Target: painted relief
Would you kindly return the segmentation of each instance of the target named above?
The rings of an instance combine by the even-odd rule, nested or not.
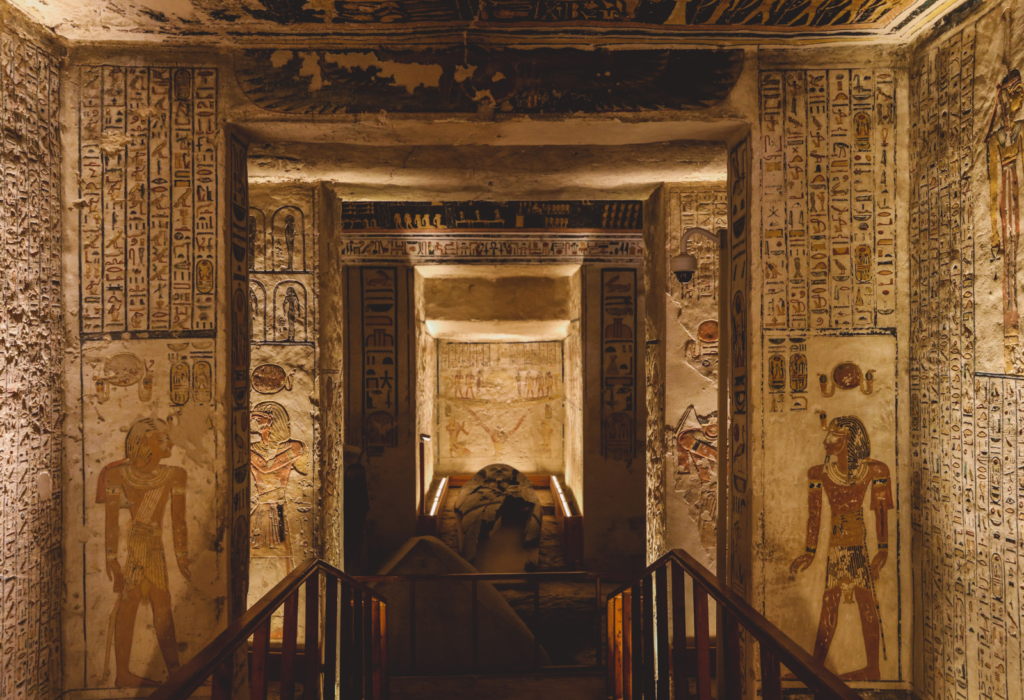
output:
[[[483,201],[434,203],[430,202],[344,202],[342,209],[341,225],[343,230],[362,231],[427,231],[436,232],[453,231],[558,230],[567,232],[600,230],[621,233],[642,231],[643,219],[643,203],[638,201],[594,201],[527,201],[487,202]]]
[[[1024,124],[1024,84],[1017,69],[1011,69],[996,86],[995,108],[992,115],[987,136],[990,198],[990,212],[992,225],[991,248],[993,255],[1002,259],[1002,323],[1005,351],[1005,372],[1013,374],[1024,374],[1024,351],[1020,348],[1017,267],[1020,231],[1020,193],[1024,164],[1024,141],[1021,137],[1021,129]]]
[[[746,599],[750,593],[751,560],[747,552],[752,551],[751,512],[748,491],[750,480],[750,453],[753,449],[750,436],[748,369],[750,350],[748,305],[751,291],[749,240],[749,205],[751,194],[752,143],[747,138],[730,151],[728,165],[729,225],[726,245],[730,253],[728,318],[731,350],[729,419],[727,424],[730,432],[728,461],[725,476],[728,486],[729,502],[718,506],[727,508],[729,562],[725,563],[731,588]],[[726,572],[719,568],[720,575]]]
[[[129,333],[128,337],[176,337],[182,333],[214,335],[215,323],[216,258],[218,221],[217,186],[217,69],[82,66],[80,80],[79,212],[81,275],[81,338],[96,339],[107,333]]]
[[[564,469],[563,431],[565,389],[562,342],[512,343],[467,343],[438,341],[437,401],[438,419],[441,426],[437,473],[472,473],[495,462],[507,463],[522,472],[562,473]]]
[[[468,262],[499,259],[513,261],[558,262],[638,261],[642,254],[642,202],[632,201],[546,202],[515,201],[511,202],[345,202],[342,206],[342,234],[338,243],[341,255],[350,262],[413,261],[450,261]],[[493,234],[510,232],[500,240]]]
[[[706,416],[698,414],[691,404],[684,413],[678,424],[667,431],[667,437],[673,440],[673,448],[676,465],[673,476],[673,491],[681,495],[688,508],[687,515],[696,528],[699,543],[705,554],[713,561],[716,557],[717,539],[719,436],[717,411]]]
[[[285,573],[289,573],[295,564],[291,546],[291,527],[285,515],[289,481],[293,471],[303,477],[308,475],[308,449],[301,441],[292,439],[291,419],[285,407],[274,401],[256,403],[250,411],[253,431],[259,439],[251,444],[250,468],[252,481],[251,557],[279,557],[285,560]]]
[[[763,591],[766,615],[825,665],[846,680],[869,681],[899,680],[901,674],[899,533],[896,446],[898,431],[896,384],[896,337],[876,332],[825,336],[765,336],[766,399],[763,425],[766,437],[764,503],[793,503],[794,508],[765,508],[760,556],[773,573],[766,576]],[[806,375],[838,376],[838,389],[828,393],[806,391]],[[872,392],[859,389],[853,367],[875,367]],[[802,392],[794,391],[789,370],[800,370]],[[807,615],[785,614],[794,609],[807,610]],[[834,359],[853,356],[857,362]]]
[[[84,560],[72,559],[70,566],[85,567],[81,577],[88,604],[81,612],[90,643],[84,650],[86,687],[107,689],[156,685],[209,641],[209,633],[226,617],[223,608],[227,560],[222,560],[214,537],[221,519],[213,505],[221,500],[211,485],[227,457],[217,455],[216,438],[208,426],[216,419],[213,384],[216,371],[214,340],[202,337],[183,340],[158,339],[85,342],[82,349],[83,417],[85,427],[82,478],[86,490],[85,511],[80,515],[85,531],[97,534],[84,543]],[[124,381],[111,382],[107,396],[101,389],[107,379],[120,372],[122,378],[139,375],[140,380],[123,388]],[[137,387],[148,375],[151,379],[146,395],[141,397]],[[136,624],[140,608],[148,609],[140,617],[153,620],[152,626]],[[182,619],[207,621],[184,625]]]
[[[398,443],[398,415],[397,378],[398,372],[396,335],[397,331],[397,268],[359,268],[362,295],[363,361],[362,387],[364,424],[363,447],[370,456],[380,456],[386,448],[396,447]]]
[[[895,81],[891,70],[872,70],[813,70],[761,72],[760,81],[760,117],[764,137],[761,173],[764,200],[762,208],[764,284],[763,325],[765,329],[815,330],[819,329],[893,327],[896,297],[895,220],[896,126]]]
[[[230,299],[228,303],[228,318],[231,326],[228,337],[230,364],[229,385],[231,394],[229,451],[232,476],[231,485],[230,536],[231,548],[229,556],[230,578],[228,613],[231,618],[239,617],[248,607],[250,569],[247,542],[250,521],[249,446],[250,438],[249,387],[250,344],[252,337],[251,302],[249,296],[249,223],[246,217],[249,206],[247,163],[247,144],[232,132],[227,139],[227,161],[230,249]]]
[[[911,69],[910,109],[913,162],[910,210],[911,288],[910,427],[915,573],[920,595],[915,598],[915,647],[922,659],[914,678],[915,690],[924,699],[985,697],[1010,699],[1023,693],[1021,634],[1020,561],[1022,423],[1019,407],[1024,404],[1017,315],[1019,289],[1017,216],[1021,165],[1018,133],[1021,117],[1019,21],[1010,3],[990,3],[978,17],[919,50]]]
[[[636,452],[637,378],[637,270],[630,268],[606,268],[601,270],[601,336],[602,342],[601,385],[602,455],[613,459],[628,462],[632,459]]]
[[[178,569],[186,580],[191,579],[186,516],[187,473],[181,467],[163,465],[161,461],[172,456],[172,442],[163,421],[147,418],[135,422],[128,431],[125,441],[124,458],[106,465],[99,474],[96,490],[96,503],[105,505],[106,574],[113,582],[113,592],[118,595],[110,618],[104,667],[105,677],[109,672],[110,647],[114,648],[116,663],[115,687],[158,686],[158,681],[133,674],[129,668],[135,636],[136,616],[141,602],[147,602],[151,610],[156,640],[168,672],[172,672],[180,666],[162,532],[169,503],[173,546]],[[120,511],[124,506],[132,513],[128,532],[121,532]],[[119,556],[122,534],[127,546],[123,567]]]
[[[61,249],[61,122],[59,115],[62,58],[0,26],[0,212],[0,267],[4,272],[0,301],[4,339],[0,347],[0,495],[0,569],[3,573],[0,610],[0,697],[57,697],[62,691],[63,656],[62,611],[65,592],[62,524],[67,503],[81,498],[66,498],[66,457],[62,444],[64,388],[61,367],[65,354]]]
[[[701,558],[702,563],[714,571],[717,545],[717,486],[710,486],[713,480],[717,485],[717,438],[698,437],[705,425],[699,420],[706,417],[708,430],[717,435],[718,382],[721,333],[719,314],[720,248],[712,241],[698,235],[689,241],[687,251],[697,257],[698,268],[691,281],[681,285],[672,272],[666,272],[667,309],[665,387],[665,424],[664,428],[666,487],[670,494],[666,504],[666,548],[681,547]],[[700,227],[713,232],[727,232],[729,211],[726,181],[686,186],[669,194],[666,245],[667,260],[680,253],[679,238],[689,228]],[[709,463],[705,442],[714,453],[714,466]],[[689,447],[706,454],[695,464],[696,455]]]
[[[495,110],[506,113],[634,112],[647,109],[695,110],[718,104],[729,94],[742,68],[742,51],[693,49],[651,50],[512,49],[470,43],[457,49],[443,48],[419,50],[298,50],[248,49],[241,54],[236,72],[243,92],[258,106],[273,112],[313,114],[387,112],[406,113],[472,113]]]
[[[826,423],[828,417],[823,412],[820,417],[825,434],[825,462],[812,467],[808,472],[809,483],[806,551],[793,561],[790,571],[796,575],[806,570],[815,559],[822,516],[822,501],[827,499],[831,515],[827,554],[825,587],[813,657],[820,663],[824,663],[836,632],[840,603],[856,602],[864,642],[866,665],[857,670],[836,669],[842,679],[849,680],[880,680],[880,644],[884,649],[884,639],[875,584],[888,558],[888,511],[895,508],[888,465],[871,457],[871,440],[863,422],[855,416],[839,416]],[[875,553],[872,557],[868,548],[864,506],[866,496],[874,516]]]
[[[250,493],[248,502],[250,518],[245,540],[251,557],[248,600],[251,605],[303,560],[317,554],[318,427],[315,419],[318,403],[315,399],[317,374],[315,249],[316,237],[313,224],[314,190],[309,185],[253,184],[249,186],[245,241],[255,258],[249,262],[249,318],[254,319],[247,375],[251,389],[246,464]]]

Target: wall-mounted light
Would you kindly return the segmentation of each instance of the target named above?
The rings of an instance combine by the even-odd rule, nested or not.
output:
[[[570,516],[572,514],[562,488],[556,476],[552,476],[551,481],[554,485],[563,508],[563,512],[566,516]]]
[[[720,247],[724,245],[724,233],[716,235],[705,229],[698,227],[691,227],[684,232],[680,239],[680,254],[672,258],[670,262],[670,269],[680,283],[684,284],[690,282],[698,267],[698,261],[695,255],[687,253],[687,244],[690,237],[696,234],[702,235],[708,239],[713,241]]]
[[[431,438],[430,434],[419,434],[419,448],[420,465],[419,474],[420,516],[426,512],[425,497],[426,486],[425,485],[425,443],[430,442]]]
[[[446,476],[440,481],[437,489],[429,515],[432,517],[436,516],[440,505],[441,496],[445,489],[449,478]]]

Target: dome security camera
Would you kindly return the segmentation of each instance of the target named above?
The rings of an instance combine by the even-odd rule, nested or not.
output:
[[[691,281],[698,267],[698,262],[695,256],[686,252],[675,257],[671,261],[671,270],[680,284],[685,284]]]
[[[693,278],[694,273],[698,270],[698,260],[695,256],[686,252],[688,240],[692,235],[700,235],[722,246],[724,237],[722,231],[717,235],[698,227],[693,227],[686,230],[680,238],[680,254],[672,258],[670,264],[670,270],[681,284],[689,283]]]

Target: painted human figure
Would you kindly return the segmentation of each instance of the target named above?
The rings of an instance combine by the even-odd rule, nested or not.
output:
[[[1021,137],[1022,123],[1022,107],[1024,103],[1024,85],[1018,70],[1011,70],[998,85],[996,110],[993,114],[987,139],[989,148],[988,152],[992,226],[992,250],[1003,257],[1003,312],[1004,342],[1006,349],[1005,365],[1008,372],[1014,372],[1014,364],[1020,364],[1020,359],[1013,356],[1019,352],[1019,314],[1017,302],[1017,256],[1020,233],[1019,188],[1023,178],[1021,171],[1024,166],[1024,141]]]
[[[295,220],[293,215],[289,214],[285,216],[285,227],[284,234],[287,258],[288,262],[286,269],[290,270],[294,269],[295,229]]]
[[[252,480],[251,550],[254,557],[266,557],[279,556],[271,550],[281,550],[288,571],[292,570],[292,556],[285,510],[287,487],[292,470],[306,476],[307,448],[301,441],[291,439],[290,418],[285,408],[277,402],[268,401],[256,405],[251,412],[251,430],[261,438],[250,445],[250,469]]]
[[[301,309],[298,297],[293,287],[289,287],[285,295],[284,304],[284,312],[286,324],[286,335],[285,340],[290,341],[294,341],[297,333],[297,328],[300,322]]]
[[[170,673],[179,667],[178,650],[163,542],[162,529],[167,504],[170,500],[173,545],[179,570],[186,579],[190,579],[187,542],[186,499],[187,473],[180,467],[162,465],[161,461],[170,456],[173,445],[163,421],[147,418],[136,421],[129,430],[125,442],[125,458],[105,466],[98,477],[96,502],[104,504],[106,509],[105,530],[106,571],[118,596],[111,618],[108,646],[113,641],[116,664],[115,686],[134,687],[157,685],[156,681],[136,675],[129,670],[138,607],[144,600],[151,606],[153,626],[162,656]],[[120,565],[120,512],[123,504],[129,508],[131,515],[124,566]]]
[[[882,631],[875,583],[888,557],[888,511],[894,508],[887,464],[870,458],[870,440],[863,423],[853,415],[834,418],[827,426],[824,444],[826,455],[824,463],[809,469],[809,513],[806,536],[806,552],[792,561],[791,572],[795,574],[807,569],[815,557],[821,520],[823,490],[828,500],[831,512],[825,588],[813,656],[820,664],[825,661],[837,626],[841,597],[846,602],[856,602],[859,610],[866,657],[866,667],[838,676],[847,680],[876,680],[880,678],[879,655]],[[863,504],[866,492],[870,489],[870,509],[875,513],[877,552],[870,563]]]

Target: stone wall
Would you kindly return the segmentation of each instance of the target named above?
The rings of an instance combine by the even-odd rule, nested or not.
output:
[[[922,698],[965,697],[1014,698],[1024,693],[1021,656],[1020,531],[1024,485],[1019,478],[1024,450],[1020,409],[1024,394],[1017,298],[1020,290],[1018,205],[1022,163],[1019,134],[1022,119],[1019,69],[1024,61],[1024,26],[1012,3],[984,3],[973,14],[950,21],[942,34],[926,38],[914,51],[910,83],[911,147],[910,233],[911,259],[910,454],[915,593],[915,690]]]
[[[853,51],[820,55],[816,62],[794,52],[763,62],[759,78],[759,135],[754,141],[756,219],[759,229],[751,254],[752,299],[760,299],[760,308],[747,306],[752,351],[744,358],[754,435],[745,448],[753,451],[748,480],[733,473],[734,508],[750,519],[749,569],[731,580],[785,632],[835,672],[868,688],[905,689],[910,677],[910,569],[902,486],[906,481],[906,397],[896,393],[907,380],[899,361],[908,344],[905,319],[896,312],[907,266],[898,250],[903,155],[898,153],[898,76],[891,59],[882,53],[870,60]],[[732,450],[737,457],[741,448],[734,429]],[[734,369],[733,391],[739,390]]]
[[[440,341],[437,348],[437,373],[438,449],[437,474],[473,474],[490,463],[506,463],[522,472],[563,475],[564,471],[565,371],[562,342],[474,343]]]
[[[229,156],[219,108],[223,71],[207,63],[149,63],[109,53],[101,61],[79,60],[66,70],[61,94],[66,158],[64,193],[73,213],[66,218],[65,274],[80,285],[65,292],[75,352],[67,367],[65,519],[77,534],[63,543],[66,564],[64,618],[65,690],[125,688],[163,677],[202,648],[240,605],[247,557],[228,559],[228,551],[241,549],[248,533],[247,460],[231,470],[232,444],[243,450],[248,436],[248,305],[246,301],[245,220],[241,217],[240,247],[232,252],[225,231],[234,211],[245,213],[245,145],[233,139]],[[228,313],[228,279],[241,281],[230,295],[241,316],[233,322]],[[229,170],[232,174],[230,207],[225,204]],[[229,393],[228,374],[239,381]]]
[[[291,569],[319,551],[319,504],[318,493],[320,453],[318,404],[315,391],[319,380],[317,348],[318,330],[318,234],[314,188],[310,185],[282,185],[254,184],[249,186],[249,306],[251,317],[250,394],[250,480],[251,496],[249,604],[256,602]]]
[[[0,574],[0,697],[48,698],[60,695],[62,662],[60,621],[63,568],[61,545],[64,480],[61,433],[63,334],[61,250],[61,157],[58,115],[60,54],[49,44],[24,37],[7,24],[0,34],[0,266],[4,271],[0,292],[0,442]],[[0,21],[8,19],[6,8],[0,5]]]
[[[697,256],[699,267],[691,281],[681,285],[671,272],[666,273],[666,329],[665,392],[666,548],[682,547],[715,571],[717,544],[718,480],[719,293],[720,259],[718,246],[704,237],[692,237],[687,250]],[[666,260],[678,255],[680,236],[689,228],[700,227],[713,233],[726,230],[728,225],[728,206],[725,181],[670,189],[668,195],[666,225]]]

